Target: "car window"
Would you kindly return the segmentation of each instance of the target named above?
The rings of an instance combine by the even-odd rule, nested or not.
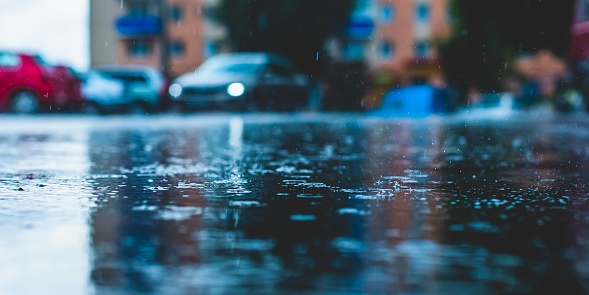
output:
[[[268,64],[266,67],[265,72],[268,73],[281,76],[289,76],[293,74],[293,72],[289,69],[283,66],[275,64]]]
[[[14,54],[6,53],[0,53],[0,67],[15,67],[19,65],[21,61],[19,56]]]
[[[148,80],[145,76],[138,74],[119,73],[115,73],[103,72],[104,75],[114,79],[119,80],[125,83],[134,83],[139,84],[146,85],[148,84]]]
[[[35,55],[33,58],[34,61],[38,64],[44,67],[50,67],[50,66],[41,56]]]

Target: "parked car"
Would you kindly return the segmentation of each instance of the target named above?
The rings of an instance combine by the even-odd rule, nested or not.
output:
[[[128,110],[132,106],[132,101],[127,99],[125,95],[125,90],[124,83],[118,80],[111,79],[95,71],[89,71],[89,72],[81,76],[83,82],[81,88],[82,95],[86,100],[82,110],[88,113],[100,113],[123,112]]]
[[[68,106],[82,98],[80,95],[71,95],[74,93],[68,93],[68,79],[60,69],[47,64],[38,56],[21,53],[4,52],[0,52],[0,110],[18,113],[33,113],[44,110],[56,110]]]
[[[116,65],[112,66],[102,66],[93,68],[95,71],[105,76],[122,82],[125,87],[125,94],[126,98],[129,103],[129,110],[136,113],[143,112],[151,112],[160,110],[166,106],[167,92],[168,86],[165,79],[160,71],[152,67],[137,65]]]
[[[265,110],[293,110],[306,104],[308,95],[308,81],[305,75],[301,74],[290,61],[279,55],[263,53],[232,53],[213,56],[206,61],[194,72],[187,73],[175,79],[169,89],[173,106],[179,110],[213,107],[226,107],[241,111],[254,109]]]
[[[479,93],[475,103],[458,111],[457,115],[481,119],[485,119],[500,118],[512,115],[516,113],[516,107],[514,95],[509,92],[496,92],[492,93]]]
[[[53,67],[58,77],[57,86],[60,92],[63,92],[67,98],[68,102],[69,110],[76,110],[84,104],[84,99],[81,92],[81,87],[82,81],[76,72],[70,68],[66,66],[61,65],[57,65]]]

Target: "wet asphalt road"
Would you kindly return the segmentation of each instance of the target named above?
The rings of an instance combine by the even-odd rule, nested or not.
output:
[[[131,117],[84,117],[80,116],[0,117],[0,294],[584,294],[589,292],[589,117],[522,114],[496,119],[459,116],[418,119],[383,119],[354,115],[279,114],[251,115],[214,114],[210,115]]]

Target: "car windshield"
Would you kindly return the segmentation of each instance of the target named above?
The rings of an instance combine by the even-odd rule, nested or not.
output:
[[[35,55],[34,54],[33,59],[36,63],[42,67],[47,70],[51,70],[52,66],[44,60],[41,56],[37,55]]]
[[[197,71],[202,74],[217,73],[232,73],[253,74],[257,72],[261,68],[261,64],[257,63],[250,63],[238,61],[230,60],[212,60],[203,64]]]

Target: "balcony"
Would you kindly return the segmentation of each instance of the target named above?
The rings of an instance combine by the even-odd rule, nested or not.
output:
[[[128,15],[120,18],[116,21],[116,28],[119,33],[123,36],[150,35],[158,35],[161,31],[161,21],[159,17],[151,15]]]

